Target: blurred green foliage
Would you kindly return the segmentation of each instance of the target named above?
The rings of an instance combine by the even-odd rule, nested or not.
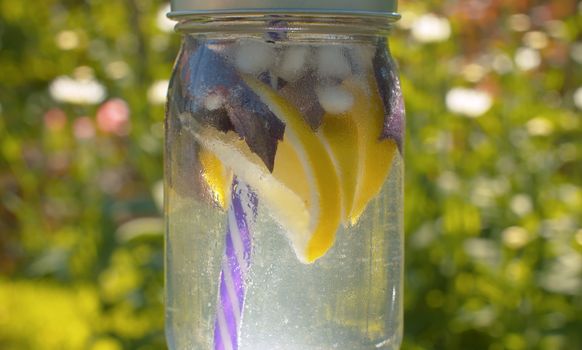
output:
[[[405,349],[582,349],[582,82],[582,6],[574,0],[401,1],[404,17],[393,33],[392,51],[400,63],[408,112],[406,226]],[[162,177],[163,93],[180,40],[163,19],[167,4],[153,0],[92,1],[50,0],[35,2],[0,0],[0,349],[163,349],[163,253],[160,185]],[[451,91],[464,88],[460,100]],[[437,32],[422,31],[423,23]]]

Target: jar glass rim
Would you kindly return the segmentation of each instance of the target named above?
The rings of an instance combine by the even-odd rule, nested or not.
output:
[[[367,35],[380,35],[389,33],[393,25],[400,17],[397,13],[392,16],[379,15],[376,13],[372,15],[366,14],[357,15],[352,13],[318,15],[311,13],[286,13],[270,14],[251,12],[253,13],[238,13],[190,14],[179,17],[175,28],[177,32],[200,33],[235,33],[239,32],[246,33],[256,32],[317,33]]]

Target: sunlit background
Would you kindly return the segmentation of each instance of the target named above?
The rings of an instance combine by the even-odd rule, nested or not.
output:
[[[402,19],[395,28],[391,48],[400,65],[408,115],[406,154],[406,237],[405,337],[403,349],[510,349],[582,349],[582,3],[575,0],[441,0],[400,0]],[[24,1],[0,0],[0,350],[87,349],[91,350],[164,349],[163,326],[162,152],[165,92],[180,39],[166,15],[168,3],[157,0],[60,0]]]

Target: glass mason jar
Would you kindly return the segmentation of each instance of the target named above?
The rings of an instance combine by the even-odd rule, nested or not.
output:
[[[183,34],[183,43],[175,65],[169,89],[166,125],[165,177],[166,253],[166,331],[169,349],[246,349],[250,350],[293,349],[398,349],[402,337],[403,197],[403,146],[404,109],[397,72],[385,39],[396,18],[394,2],[365,1],[337,10],[337,1],[321,1],[320,8],[291,8],[282,1],[249,1],[245,9],[220,8],[225,2],[210,2],[188,1],[174,2],[172,16],[178,20],[177,30]]]

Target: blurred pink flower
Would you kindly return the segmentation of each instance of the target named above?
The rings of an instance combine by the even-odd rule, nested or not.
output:
[[[73,133],[76,139],[81,140],[92,139],[95,135],[95,129],[93,121],[90,117],[86,116],[82,116],[77,118],[73,123]]]
[[[62,109],[58,108],[52,108],[46,112],[43,116],[43,121],[46,128],[51,131],[58,131],[62,130],[65,126],[67,121],[67,117],[65,113]]]
[[[106,133],[111,133],[120,136],[124,136],[128,134],[130,129],[130,122],[129,118],[130,112],[128,104],[124,100],[117,98],[106,101],[103,105],[101,105],[97,112],[97,125],[100,130]]]

